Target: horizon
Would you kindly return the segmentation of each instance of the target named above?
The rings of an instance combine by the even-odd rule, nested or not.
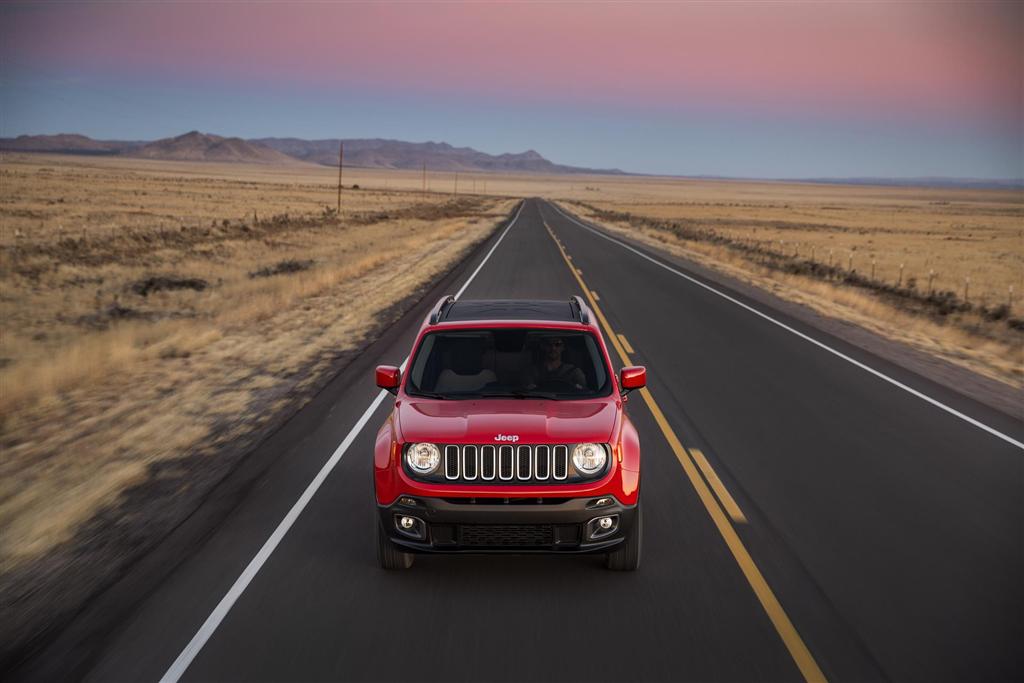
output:
[[[95,139],[155,140],[198,129],[229,137],[437,141],[494,154],[535,150],[553,163],[650,175],[772,179],[945,178],[998,181],[1022,178],[1021,54],[1016,48],[1024,10],[1014,3],[929,5],[833,4],[628,5],[532,4],[438,5],[300,4],[301,13],[276,6],[164,4],[5,5],[0,9],[3,101],[0,135],[78,133]]]
[[[743,181],[794,182],[879,185],[900,184],[928,186],[931,182],[938,186],[977,186],[995,188],[1015,189],[1024,188],[1024,175],[1017,177],[983,178],[966,176],[840,176],[766,177],[733,175],[683,174],[634,172],[613,168],[574,167],[580,171],[580,175],[624,174],[630,176],[677,179]],[[261,138],[246,138],[217,132],[193,130],[161,138],[130,140],[111,138],[87,138],[100,142],[140,143],[145,144],[178,138],[193,134],[254,142],[270,139],[291,139],[309,142],[353,142],[376,141],[418,145],[444,145],[457,150],[467,149],[478,152],[482,150],[441,140],[401,140],[394,138],[298,138],[292,136],[265,136]],[[534,153],[558,166],[568,166],[532,148],[520,151],[512,150],[490,154],[494,156],[503,154],[518,155]],[[24,133],[5,139],[83,135],[72,131],[62,131],[55,133]],[[515,174],[520,171],[495,171],[483,169],[471,173]],[[389,169],[382,167],[352,165],[353,168]],[[327,166],[316,162],[306,162],[314,165]],[[400,171],[404,169],[390,169]]]

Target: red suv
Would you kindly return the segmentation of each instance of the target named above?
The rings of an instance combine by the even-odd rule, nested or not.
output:
[[[634,570],[639,566],[642,530],[639,496],[640,452],[637,432],[623,409],[628,391],[645,386],[646,374],[644,367],[625,367],[616,379],[602,335],[586,305],[577,296],[567,301],[530,300],[456,300],[444,297],[427,317],[414,344],[406,372],[390,365],[376,368],[376,385],[397,395],[393,411],[377,434],[374,458],[378,556],[382,568],[410,568],[414,553],[606,553],[609,569]]]

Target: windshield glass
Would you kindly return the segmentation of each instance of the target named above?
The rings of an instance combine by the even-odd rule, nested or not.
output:
[[[476,329],[433,332],[425,336],[412,363],[406,387],[408,394],[448,399],[496,397],[572,399],[606,396],[612,391],[609,374],[596,339],[588,332],[564,330],[515,328],[511,329]]]

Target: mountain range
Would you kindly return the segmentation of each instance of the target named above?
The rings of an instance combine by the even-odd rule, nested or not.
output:
[[[425,166],[432,171],[465,172],[501,172],[547,174],[628,174],[616,169],[592,169],[555,164],[535,151],[492,155],[467,147],[457,147],[441,142],[419,143],[385,139],[331,139],[269,138],[247,139],[220,136],[192,131],[183,135],[151,141],[97,140],[79,134],[23,135],[13,138],[0,138],[0,151],[119,156],[165,160],[258,163],[279,165],[308,163],[337,167],[339,144],[344,143],[345,165],[355,167],[418,170]],[[894,186],[919,186],[984,189],[1024,189],[1024,178],[986,179],[950,177],[847,177],[843,178],[805,178],[773,179],[788,182]],[[758,179],[720,176],[688,175],[690,179],[723,180]]]
[[[492,155],[467,147],[455,147],[446,143],[428,142],[419,143],[384,139],[333,139],[265,138],[248,140],[193,131],[179,136],[150,142],[142,141],[97,140],[78,134],[41,135],[0,138],[0,151],[61,153],[65,154],[110,155],[163,160],[237,162],[272,164],[291,164],[305,162],[329,166],[337,166],[339,145],[344,144],[344,165],[357,167],[419,170],[425,165],[429,170],[460,172],[489,172],[624,174],[616,169],[591,169],[555,164],[535,151]]]

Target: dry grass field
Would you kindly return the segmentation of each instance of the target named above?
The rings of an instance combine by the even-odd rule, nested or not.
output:
[[[513,200],[401,192],[345,189],[341,216],[335,215],[333,176],[316,168],[283,170],[64,157],[6,157],[0,168],[0,313],[4,321],[0,347],[0,444],[4,454],[0,467],[0,572],[7,572],[67,541],[83,523],[127,488],[153,475],[154,464],[218,452],[228,444],[243,444],[273,415],[295,408],[346,351],[356,349],[397,303],[419,291],[492,231],[514,206]]]

